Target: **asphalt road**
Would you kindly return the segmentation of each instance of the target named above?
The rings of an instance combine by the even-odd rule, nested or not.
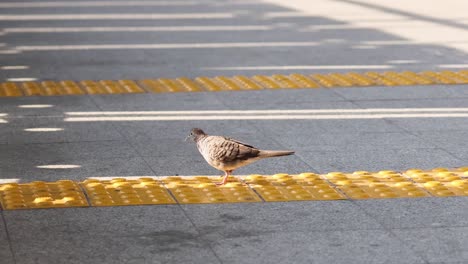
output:
[[[296,155],[256,163],[238,170],[236,174],[261,174],[368,170],[368,171],[467,166],[468,119],[451,115],[468,107],[468,87],[464,85],[271,90],[255,91],[43,97],[0,98],[0,178],[26,182],[38,180],[51,181],[62,179],[82,180],[91,177],[193,175],[215,175],[219,173],[205,163],[194,145],[183,141],[192,127],[200,127],[212,134],[227,135],[266,149],[293,149]],[[468,17],[461,11],[467,4],[454,0],[428,7],[424,1],[317,1],[312,7],[304,5],[304,1],[239,1],[185,0],[181,1],[105,1],[20,1],[0,3],[0,77],[2,81],[166,78],[246,74],[300,73],[402,70],[455,70],[467,68]],[[134,206],[124,207],[1,211],[0,228],[0,263],[340,263],[468,263],[468,206],[466,197],[447,198],[390,199],[230,204]],[[195,120],[188,114],[180,113],[177,121],[91,121],[75,122],[69,117],[79,111],[83,117],[100,115],[92,112],[118,111],[125,117],[140,116],[142,111],[193,111],[199,110],[284,110],[286,116],[278,119],[226,120],[221,113],[208,120]],[[289,119],[285,110],[332,110],[340,117],[319,119]],[[397,117],[352,117],[345,112],[354,109],[373,111],[400,111]],[[418,108],[427,108],[438,117],[410,117],[410,112]]]

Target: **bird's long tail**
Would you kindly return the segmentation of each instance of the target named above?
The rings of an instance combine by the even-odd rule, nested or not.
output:
[[[295,153],[294,151],[278,151],[266,150],[262,150],[259,154],[260,157],[277,157],[282,156],[291,155]]]

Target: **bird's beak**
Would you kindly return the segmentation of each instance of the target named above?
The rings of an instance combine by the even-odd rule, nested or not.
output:
[[[192,138],[191,135],[189,135],[185,138],[184,142],[185,140],[185,142]]]

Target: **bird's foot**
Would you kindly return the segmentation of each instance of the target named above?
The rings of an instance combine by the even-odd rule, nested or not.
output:
[[[221,186],[227,183],[228,182],[227,178],[228,177],[224,178],[223,179],[221,182],[215,183],[217,186]]]
[[[218,186],[220,186],[226,184],[228,181],[229,175],[225,175],[222,180],[221,182],[215,184]]]

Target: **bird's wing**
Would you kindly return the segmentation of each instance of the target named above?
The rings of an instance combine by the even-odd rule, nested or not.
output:
[[[255,150],[255,147],[245,143],[231,138],[225,137],[223,138],[226,140],[228,140],[239,144],[249,148],[254,148]]]
[[[229,162],[237,160],[245,160],[257,157],[260,151],[254,147],[238,141],[229,138],[223,137],[217,137],[212,141],[214,145],[210,154],[213,159],[223,162]]]

